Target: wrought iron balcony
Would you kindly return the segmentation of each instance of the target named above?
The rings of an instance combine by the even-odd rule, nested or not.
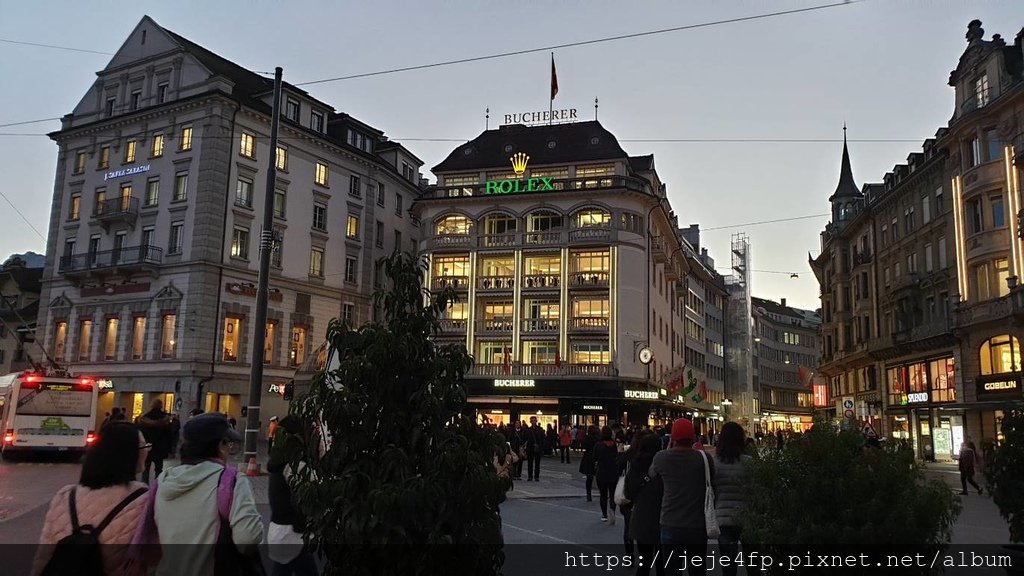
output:
[[[81,277],[92,274],[99,275],[106,275],[112,273],[119,273],[130,275],[142,272],[156,273],[162,262],[162,249],[157,246],[142,246],[123,247],[119,249],[67,255],[60,258],[59,273],[67,277]]]
[[[427,239],[431,249],[458,248],[470,248],[473,242],[474,236],[467,234],[438,234]]]
[[[93,218],[99,222],[106,228],[113,223],[124,222],[134,227],[138,214],[139,199],[131,197],[117,197],[98,202],[94,207],[93,214]]]
[[[514,247],[519,244],[519,235],[513,231],[509,233],[493,234],[484,234],[479,236],[478,241],[479,248],[493,248]]]

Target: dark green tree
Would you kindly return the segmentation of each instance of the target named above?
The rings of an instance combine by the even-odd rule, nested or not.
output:
[[[985,474],[989,491],[1003,518],[1008,521],[1011,541],[1015,543],[1024,543],[1024,411],[1017,409],[1005,414],[1002,423],[1003,442],[987,453]]]
[[[817,422],[812,429],[788,443],[782,451],[769,451],[751,462],[747,488],[748,500],[743,522],[743,537],[764,552],[783,556],[805,550],[829,554],[844,552],[877,554],[931,550],[949,543],[952,527],[960,511],[960,503],[947,484],[926,478],[923,469],[915,463],[913,452],[905,446],[871,447],[859,431],[839,430],[828,422]],[[873,564],[861,574],[882,574]],[[773,567],[769,572],[786,573],[786,568]],[[832,573],[825,571],[803,570],[798,573]],[[915,573],[902,567],[900,574]],[[844,573],[857,571],[844,568]]]
[[[383,312],[383,319],[355,329],[333,319],[326,336],[340,358],[340,365],[315,377],[308,393],[294,401],[292,409],[311,425],[294,460],[305,463],[292,482],[296,500],[308,519],[304,537],[327,558],[326,574],[365,575],[499,574],[504,559],[499,507],[509,483],[496,475],[494,457],[504,457],[505,437],[477,423],[468,405],[464,379],[473,362],[464,345],[438,345],[432,338],[439,330],[441,313],[455,300],[451,290],[435,295],[424,289],[425,262],[399,252],[380,262],[387,279],[386,288],[376,291],[375,302]]]

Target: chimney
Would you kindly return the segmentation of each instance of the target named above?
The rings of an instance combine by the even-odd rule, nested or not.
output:
[[[785,308],[786,306],[787,308],[787,302],[786,298],[782,298],[781,301],[781,306]]]

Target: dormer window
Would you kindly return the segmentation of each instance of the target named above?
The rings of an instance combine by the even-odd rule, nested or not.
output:
[[[978,108],[986,106],[989,101],[989,90],[987,74],[984,74],[975,80],[974,89],[974,93],[976,105]]]
[[[114,112],[114,108],[116,103],[116,98],[108,98],[106,102],[105,113],[106,116],[112,116]]]
[[[300,104],[298,101],[291,98],[287,98],[286,102],[285,113],[285,117],[297,122],[299,121],[300,109]]]
[[[324,114],[320,112],[316,111],[311,111],[311,119],[310,126],[314,131],[322,133],[324,132]]]

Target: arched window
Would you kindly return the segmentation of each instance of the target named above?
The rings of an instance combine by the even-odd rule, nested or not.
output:
[[[436,235],[469,235],[472,223],[470,219],[465,216],[459,215],[450,215],[437,221],[436,230]]]
[[[527,232],[542,232],[552,230],[558,230],[563,228],[563,217],[559,214],[546,210],[540,210],[529,215],[527,221]]]
[[[1021,370],[1021,360],[1019,340],[1015,337],[1005,334],[990,338],[981,345],[980,353],[981,375],[987,375],[1017,372]]]
[[[611,216],[609,212],[603,210],[598,208],[589,208],[578,211],[574,216],[574,223],[578,228],[589,227],[606,227],[610,225]]]
[[[490,235],[512,233],[517,232],[517,219],[513,216],[506,214],[499,213],[486,216],[484,223],[484,233]]]

